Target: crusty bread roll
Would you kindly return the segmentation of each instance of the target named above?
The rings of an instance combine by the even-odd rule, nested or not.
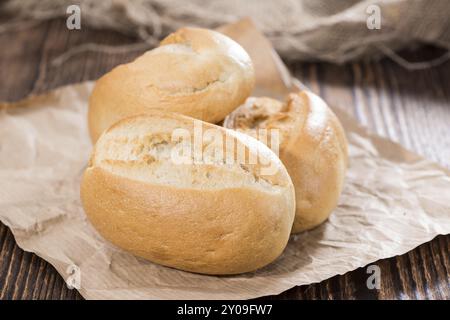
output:
[[[342,188],[348,160],[347,149],[347,142],[344,131],[338,119],[322,99],[310,92],[303,92],[289,95],[285,103],[269,98],[249,98],[245,103],[226,118],[224,122],[224,127],[231,128],[255,136],[255,129],[279,129],[279,154],[291,177],[294,184],[296,196],[296,214],[293,226],[292,232],[296,233],[313,228],[327,219],[332,211],[336,207]]]
[[[160,109],[183,114],[212,123],[216,123],[223,120],[226,115],[243,103],[250,94],[254,85],[254,72],[251,59],[241,46],[226,36],[212,30],[193,28],[183,28],[165,38],[157,48],[147,52],[132,62],[118,66],[97,81],[90,99],[88,119],[91,138],[95,142],[103,131],[122,118],[143,113],[151,109]]]
[[[96,144],[89,164],[84,173],[81,186],[81,200],[88,218],[103,237],[120,247],[136,255],[160,264],[197,273],[214,274],[235,274],[251,271],[267,265],[279,256],[287,244],[295,213],[295,199],[294,188],[288,173],[279,159],[269,148],[251,137],[188,117],[177,114],[159,111],[152,111],[147,114],[121,120],[102,134]],[[257,156],[259,161],[250,162],[251,156]],[[203,129],[199,135],[199,126]]]

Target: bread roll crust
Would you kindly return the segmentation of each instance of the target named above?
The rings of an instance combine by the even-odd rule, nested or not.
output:
[[[212,123],[216,123],[224,119],[226,115],[243,103],[250,94],[254,85],[254,73],[251,59],[241,46],[226,36],[214,31],[196,28],[183,28],[172,34],[162,41],[159,47],[145,53],[132,62],[118,66],[99,79],[96,83],[89,104],[88,121],[91,138],[94,143],[103,131],[120,119],[134,115],[141,114],[153,109],[158,109],[179,113]]]
[[[326,220],[337,205],[343,186],[348,159],[347,141],[344,130],[338,119],[322,99],[310,92],[305,91],[298,93],[290,94],[284,103],[270,98],[249,98],[245,103],[226,118],[224,122],[225,127],[235,129],[248,134],[252,134],[252,130],[264,128],[269,129],[276,128],[280,130],[280,136],[279,157],[286,167],[294,184],[296,196],[296,214],[293,226],[292,232],[296,233],[314,228]]]
[[[250,153],[259,151],[268,156],[265,160],[273,162],[278,168],[277,174],[265,178],[255,173],[258,177],[248,183],[244,176],[251,168],[243,171],[232,166],[196,164],[190,167],[202,176],[181,175],[187,167],[181,170],[179,182],[171,183],[158,177],[148,178],[153,173],[158,173],[157,166],[168,165],[157,159],[147,164],[148,158],[135,155],[131,144],[149,140],[141,139],[147,132],[165,134],[165,127],[172,131],[172,126],[192,130],[193,119],[176,114],[153,112],[149,115],[133,117],[120,121],[104,133],[98,141],[93,152],[90,163],[83,176],[81,187],[81,197],[84,209],[91,223],[105,239],[136,255],[166,266],[188,271],[207,274],[236,274],[255,270],[268,264],[277,258],[286,246],[294,218],[295,200],[293,185],[285,168],[268,148],[254,140],[244,140],[223,128],[204,123],[205,128],[218,130],[222,135],[235,137],[238,144],[244,144]],[[220,173],[224,177],[209,187],[207,181]],[[152,150],[144,148],[146,156],[155,155]],[[176,164],[171,164],[172,169],[163,172],[177,171]],[[124,153],[134,155],[124,161]],[[193,182],[201,177],[206,181]],[[258,178],[266,180],[258,182]]]

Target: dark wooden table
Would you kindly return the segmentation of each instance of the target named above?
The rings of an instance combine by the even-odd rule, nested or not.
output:
[[[295,56],[288,64],[294,75],[330,103],[348,110],[361,122],[376,132],[398,142],[424,156],[450,169],[450,61],[432,69],[410,72],[390,61],[352,63],[342,66],[320,63],[307,63],[295,62]],[[41,93],[62,85],[97,78],[116,65],[130,60],[142,52],[137,51],[125,53],[108,54],[99,52],[78,54],[59,66],[52,64],[54,59],[69,49],[81,44],[91,42],[113,45],[131,43],[137,40],[109,31],[97,31],[84,27],[78,31],[69,31],[65,26],[65,21],[54,20],[29,28],[22,28],[0,33],[0,100],[11,101],[20,99],[31,93]],[[364,267],[343,275],[337,276],[317,284],[296,287],[272,298],[289,299],[450,299],[449,278],[449,235],[438,237],[401,256],[375,262],[381,268],[381,289],[369,290],[366,285],[368,275]],[[9,229],[0,223],[0,299],[83,299],[77,291],[68,289],[63,280],[51,265],[34,254],[25,252],[17,246]],[[428,59],[440,53],[437,49],[427,48],[414,52],[404,52],[411,59]]]

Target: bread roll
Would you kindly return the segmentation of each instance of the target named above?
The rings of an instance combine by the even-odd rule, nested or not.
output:
[[[285,103],[269,98],[249,98],[244,105],[240,107],[225,119],[224,126],[228,128],[232,128],[251,135],[255,135],[255,129],[279,129],[279,154],[291,177],[294,184],[296,197],[296,213],[292,232],[296,233],[313,228],[325,221],[336,206],[342,189],[348,160],[347,149],[347,142],[344,131],[338,119],[322,99],[310,92],[303,92],[289,95]]]
[[[251,59],[241,46],[226,36],[214,31],[195,28],[183,28],[165,38],[157,48],[147,52],[132,62],[118,66],[97,81],[90,99],[88,118],[91,138],[95,142],[101,133],[118,120],[129,116],[144,113],[152,109],[160,109],[183,114],[212,123],[216,123],[223,120],[226,115],[243,103],[250,94],[254,85],[254,73]]]
[[[81,200],[88,218],[103,237],[118,246],[136,255],[166,266],[198,273],[213,274],[235,274],[251,271],[267,265],[281,254],[287,243],[294,218],[295,206],[294,190],[290,177],[278,157],[262,143],[245,135],[181,115],[153,110],[149,114],[128,118],[120,121],[107,130],[97,141],[88,166],[84,173],[81,186]],[[259,162],[244,160],[242,153],[248,158],[258,154]]]

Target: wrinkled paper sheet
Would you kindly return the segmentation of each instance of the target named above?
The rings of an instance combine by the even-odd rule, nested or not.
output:
[[[29,98],[15,104],[0,104],[0,218],[12,231],[19,246],[25,250],[35,253],[52,264],[63,277],[76,285],[79,279],[79,292],[87,299],[244,299],[280,293],[294,286],[319,282],[338,274],[342,274],[380,259],[402,254],[440,234],[448,234],[450,230],[450,172],[404,149],[399,145],[369,133],[345,113],[335,110],[346,129],[350,145],[350,165],[339,206],[326,223],[311,231],[292,236],[284,253],[273,263],[259,271],[235,276],[207,276],[180,271],[151,263],[121,250],[102,239],[88,222],[81,206],[79,194],[80,179],[92,148],[86,124],[87,101],[94,84],[87,82],[61,88],[42,96]],[[224,27],[220,30],[236,39],[248,50],[254,61],[257,79],[256,95],[263,94],[280,97],[297,85],[268,42],[253,26],[248,19]]]

